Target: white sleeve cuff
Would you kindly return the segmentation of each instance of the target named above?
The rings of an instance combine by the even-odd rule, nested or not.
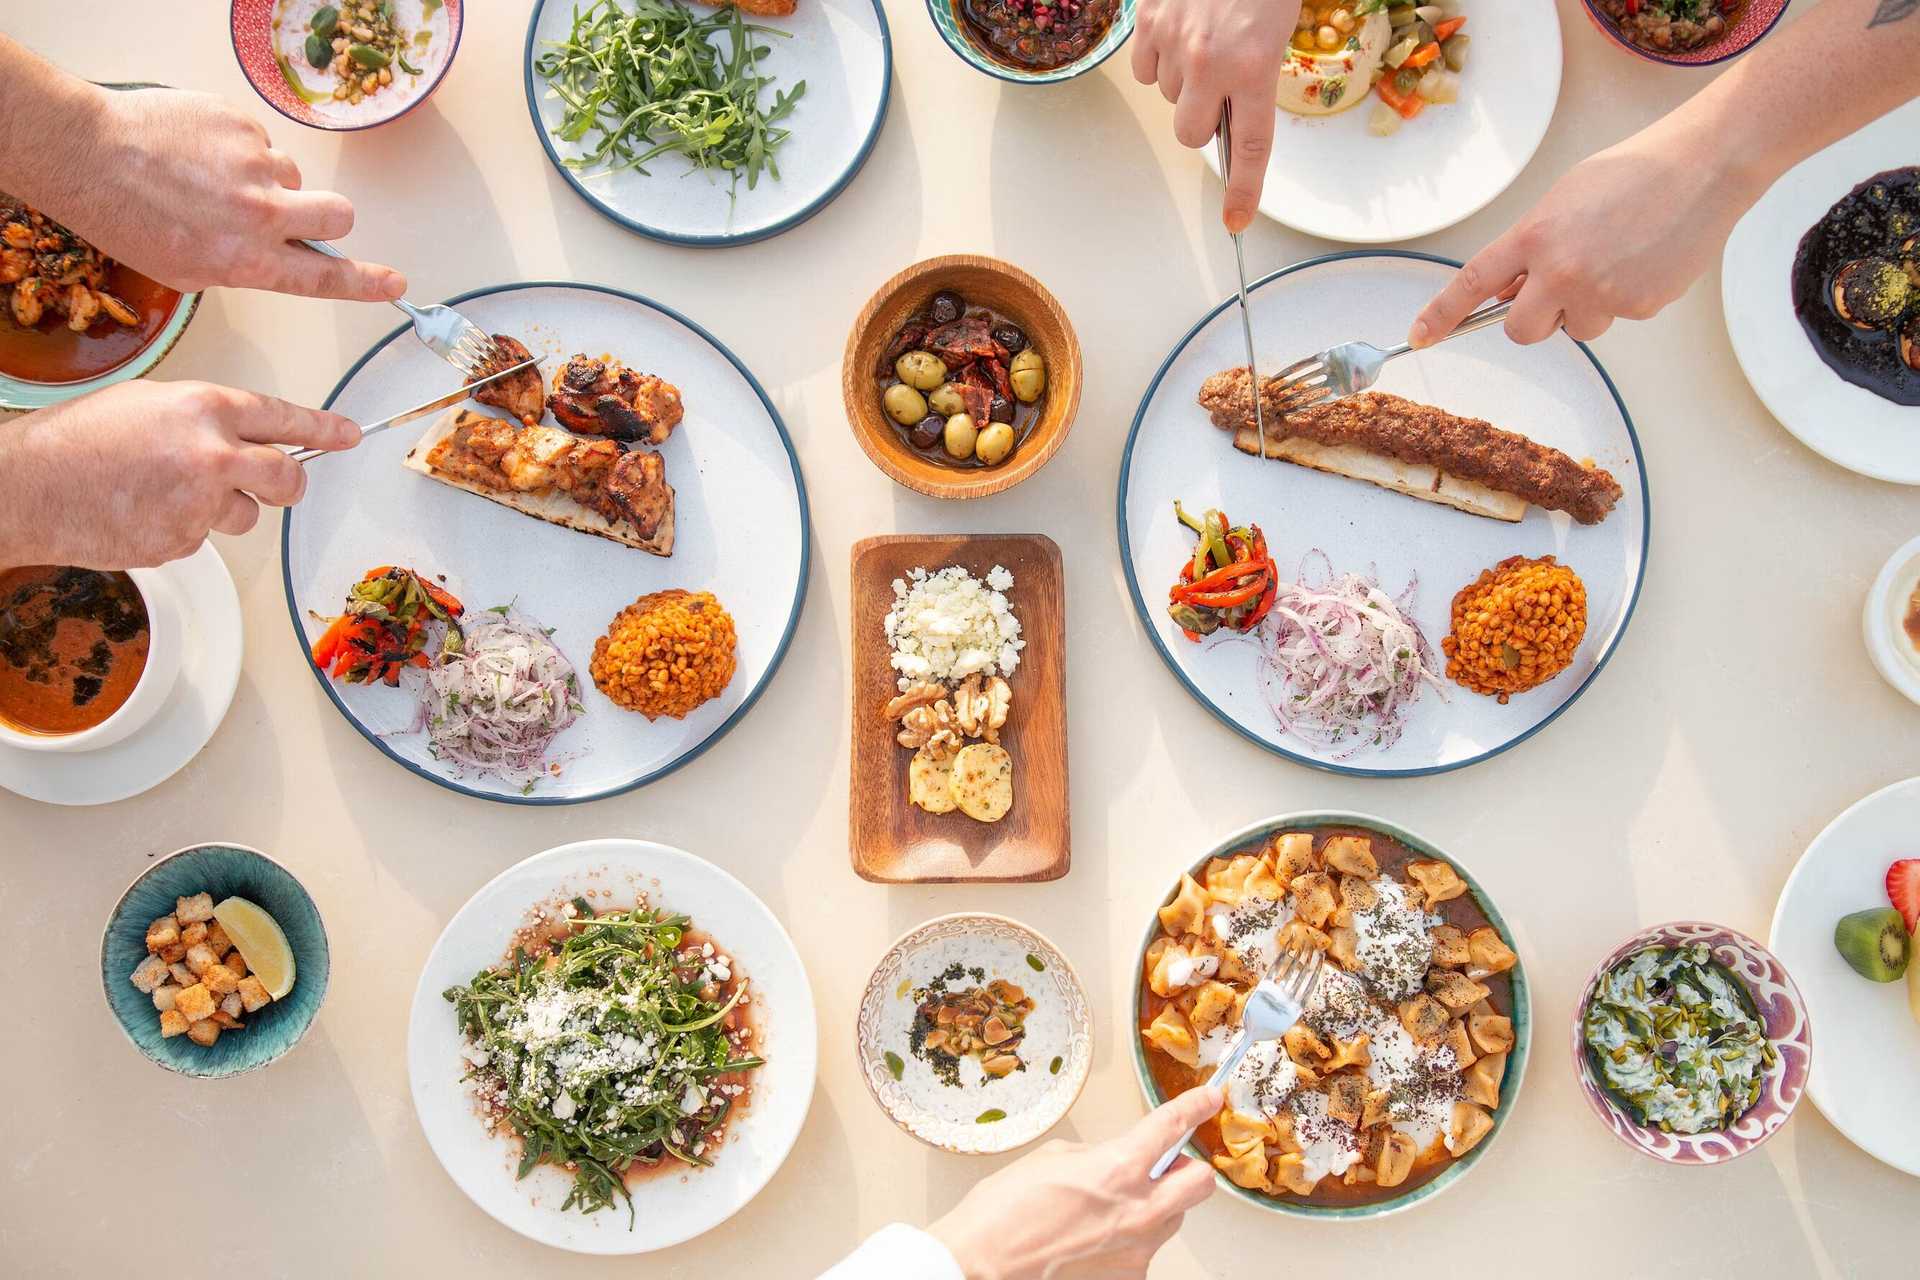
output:
[[[926,1232],[902,1223],[892,1223],[868,1238],[857,1250],[821,1276],[819,1280],[965,1280],[963,1273],[945,1246]]]

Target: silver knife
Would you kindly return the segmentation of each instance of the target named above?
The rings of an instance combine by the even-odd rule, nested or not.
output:
[[[1230,233],[1234,245],[1238,275],[1238,291],[1254,409],[1262,457],[1268,457],[1260,379],[1258,373],[1248,303],[1247,274],[1245,265],[1242,233]],[[1232,164],[1232,131],[1230,103],[1224,103],[1216,141],[1223,182],[1230,183]]]
[[[532,357],[465,384],[456,390],[415,407],[363,427],[361,439],[394,426],[408,422],[439,409],[450,406],[470,397],[474,390],[506,376],[538,365],[539,357]],[[331,451],[314,448],[304,448],[290,453],[296,461],[303,462]]]

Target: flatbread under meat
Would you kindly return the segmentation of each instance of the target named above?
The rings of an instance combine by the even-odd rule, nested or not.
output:
[[[1597,524],[1607,516],[1623,492],[1619,483],[1606,469],[1576,461],[1567,454],[1478,419],[1465,418],[1388,393],[1371,391],[1290,410],[1284,397],[1270,381],[1262,388],[1267,427],[1267,456],[1372,482],[1407,494],[1497,519],[1519,521],[1529,503],[1568,514],[1582,524]],[[1250,399],[1248,370],[1241,366],[1206,378],[1197,397],[1215,425],[1234,432],[1234,446],[1249,455],[1262,453]]]

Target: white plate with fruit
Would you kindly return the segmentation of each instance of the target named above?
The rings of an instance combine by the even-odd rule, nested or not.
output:
[[[1920,1093],[1912,1088],[1920,1063],[1920,942],[1912,936],[1920,915],[1920,780],[1919,776],[1885,788],[1848,808],[1812,841],[1783,888],[1771,927],[1770,948],[1796,979],[1821,1049],[1813,1060],[1807,1093],[1819,1110],[1849,1139],[1878,1160],[1920,1177]]]

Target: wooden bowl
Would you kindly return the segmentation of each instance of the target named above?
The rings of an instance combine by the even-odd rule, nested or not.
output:
[[[946,255],[914,264],[887,281],[870,299],[853,325],[843,357],[842,388],[848,418],[860,447],[883,472],[911,490],[938,498],[967,499],[993,495],[1012,487],[1043,467],[1063,443],[1077,412],[1082,380],[1081,352],[1074,329],[1056,298],[1034,278],[1008,263],[978,255]],[[1047,384],[1041,416],[1010,458],[997,467],[958,467],[935,462],[912,447],[882,409],[882,385],[874,374],[880,355],[900,327],[941,289],[955,290],[970,304],[991,308],[1020,324],[1046,364]]]

